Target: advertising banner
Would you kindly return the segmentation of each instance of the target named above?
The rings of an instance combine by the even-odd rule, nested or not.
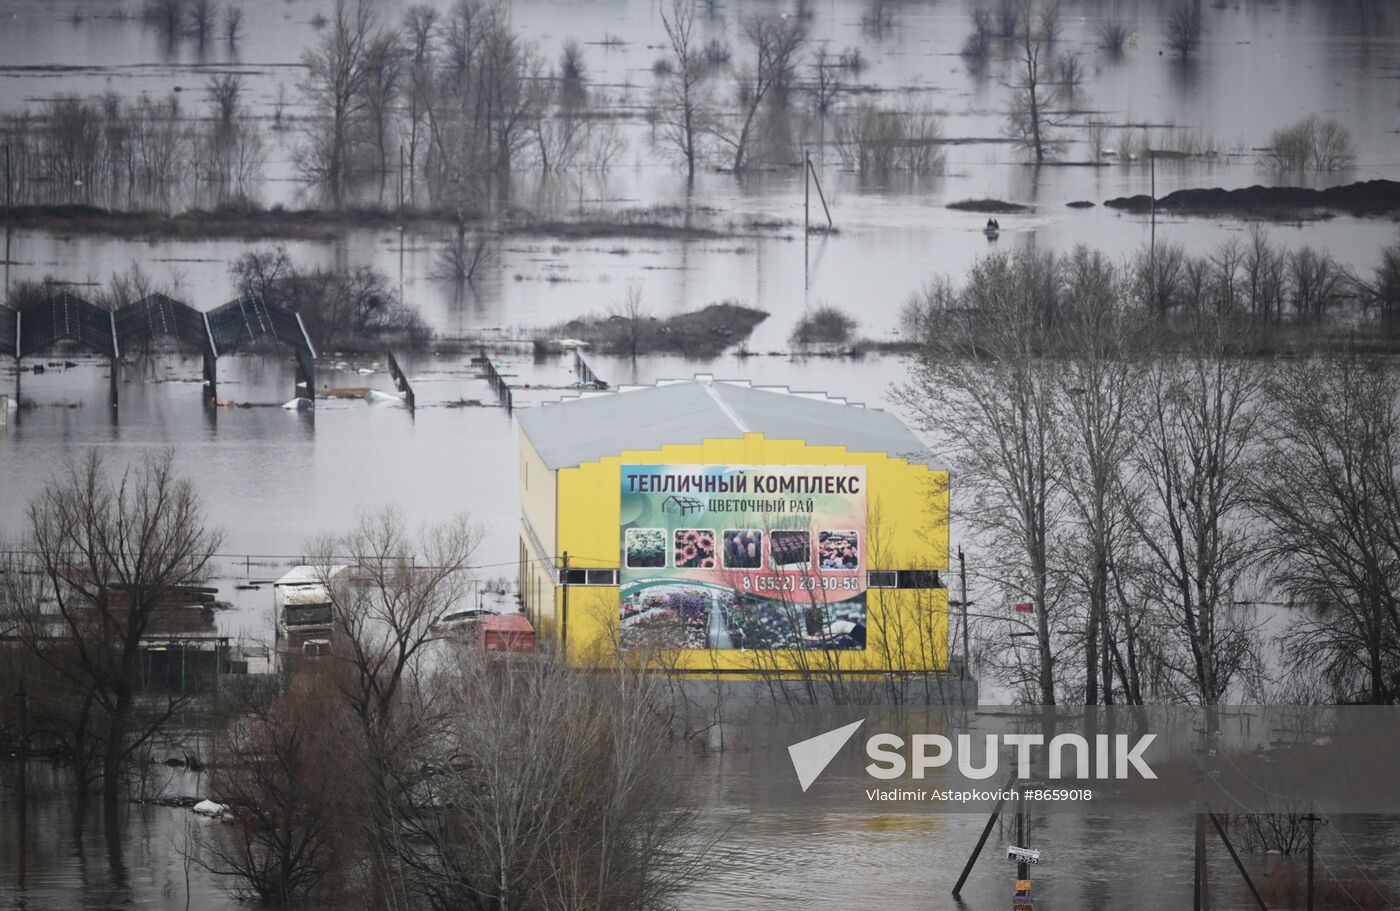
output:
[[[624,465],[621,469],[621,621],[623,645],[694,649],[798,649],[810,647],[852,649],[865,648],[867,560],[865,466]]]

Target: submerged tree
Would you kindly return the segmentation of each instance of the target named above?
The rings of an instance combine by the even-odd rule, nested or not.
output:
[[[1261,155],[1261,164],[1275,171],[1284,172],[1329,172],[1346,169],[1354,165],[1356,157],[1355,145],[1349,130],[1335,119],[1321,119],[1314,115],[1289,126],[1274,130]]]
[[[669,12],[663,10],[661,15],[671,51],[669,72],[664,75],[657,106],[660,142],[685,162],[688,182],[693,182],[701,138],[709,128],[711,102],[704,82],[708,67],[702,50],[695,41],[696,0],[672,0]]]
[[[803,24],[798,17],[758,16],[745,20],[742,27],[745,38],[753,50],[754,59],[740,71],[739,98],[741,106],[739,129],[733,134],[720,133],[721,139],[733,148],[733,171],[743,171],[748,163],[755,120],[761,108],[770,98],[782,95],[793,80],[801,47],[805,39]]]
[[[254,896],[264,905],[286,906],[317,893],[337,868],[347,868],[349,859],[341,849],[353,843],[353,830],[345,825],[355,771],[344,760],[354,747],[345,736],[344,719],[322,675],[311,673],[290,678],[285,694],[275,697],[250,690],[238,693],[232,703],[240,713],[219,737],[221,761],[211,769],[209,787],[216,800],[230,808],[228,823],[200,832],[198,862],[209,871],[233,881],[232,892]]]
[[[419,815],[401,845],[413,883],[430,908],[666,908],[702,872],[708,844],[697,832],[687,754],[668,723],[666,682],[658,672],[629,666],[605,671],[581,670],[523,656],[490,662],[472,649],[444,668],[432,683],[449,707],[426,760],[431,773],[420,778],[412,793],[417,805],[433,810]]]
[[[1172,9],[1169,15],[1166,28],[1166,39],[1168,48],[1185,60],[1200,46],[1203,30],[1203,22],[1198,0],[1190,0]]]
[[[1012,104],[1009,116],[1010,132],[1038,164],[1057,152],[1061,144],[1055,134],[1055,128],[1063,124],[1057,109],[1063,98],[1062,84],[1053,76],[1053,43],[1058,24],[1058,3],[1038,6],[1031,0],[1020,0],[1015,7],[1015,22],[1012,90]]]
[[[433,735],[438,706],[426,690],[427,648],[437,634],[433,624],[460,606],[471,590],[471,560],[482,538],[480,529],[462,516],[411,534],[399,512],[388,507],[381,512],[362,515],[348,535],[318,542],[311,548],[313,563],[329,596],[336,629],[331,646],[333,684],[355,727],[359,760],[356,770],[364,782],[355,800],[370,851],[373,888],[389,895],[395,877],[388,860],[400,851],[397,822],[404,810],[405,790],[418,775],[423,752]]]
[[[172,454],[152,457],[117,474],[95,453],[57,476],[31,504],[28,511],[29,547],[34,555],[34,567],[46,582],[46,598],[21,605],[21,641],[71,692],[79,709],[70,735],[81,788],[100,776],[105,803],[118,801],[125,769],[139,750],[161,731],[183,702],[182,698],[157,701],[141,696],[145,638],[170,611],[178,608],[189,587],[201,584],[222,536],[208,527],[202,505],[190,481],[176,476]],[[91,754],[95,754],[101,771],[85,767]]]
[[[309,135],[309,158],[302,163],[313,178],[328,189],[335,204],[339,206],[348,183],[356,123],[366,109],[366,88],[373,75],[370,52],[378,37],[377,18],[372,5],[363,0],[337,0],[330,27],[315,49],[304,54],[303,63],[308,73],[303,86],[313,109]]]

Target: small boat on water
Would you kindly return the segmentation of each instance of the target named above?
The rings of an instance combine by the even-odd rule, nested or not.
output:
[[[983,228],[982,233],[990,240],[996,240],[999,236],[999,226],[990,224]]]

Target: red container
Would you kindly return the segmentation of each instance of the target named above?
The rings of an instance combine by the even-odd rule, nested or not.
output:
[[[513,652],[532,652],[535,646],[535,630],[524,616],[516,614],[486,614],[475,621],[476,640],[478,645],[488,651]]]

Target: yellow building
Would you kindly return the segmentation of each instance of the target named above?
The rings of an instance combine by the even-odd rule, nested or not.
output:
[[[944,671],[948,661],[947,593],[942,579],[948,565],[948,471],[894,415],[831,397],[699,376],[686,380],[593,393],[517,412],[520,429],[519,497],[521,501],[519,575],[521,600],[543,643],[552,641],[577,663],[605,660],[619,648],[642,649],[682,671],[708,676],[813,671],[858,674]]]

